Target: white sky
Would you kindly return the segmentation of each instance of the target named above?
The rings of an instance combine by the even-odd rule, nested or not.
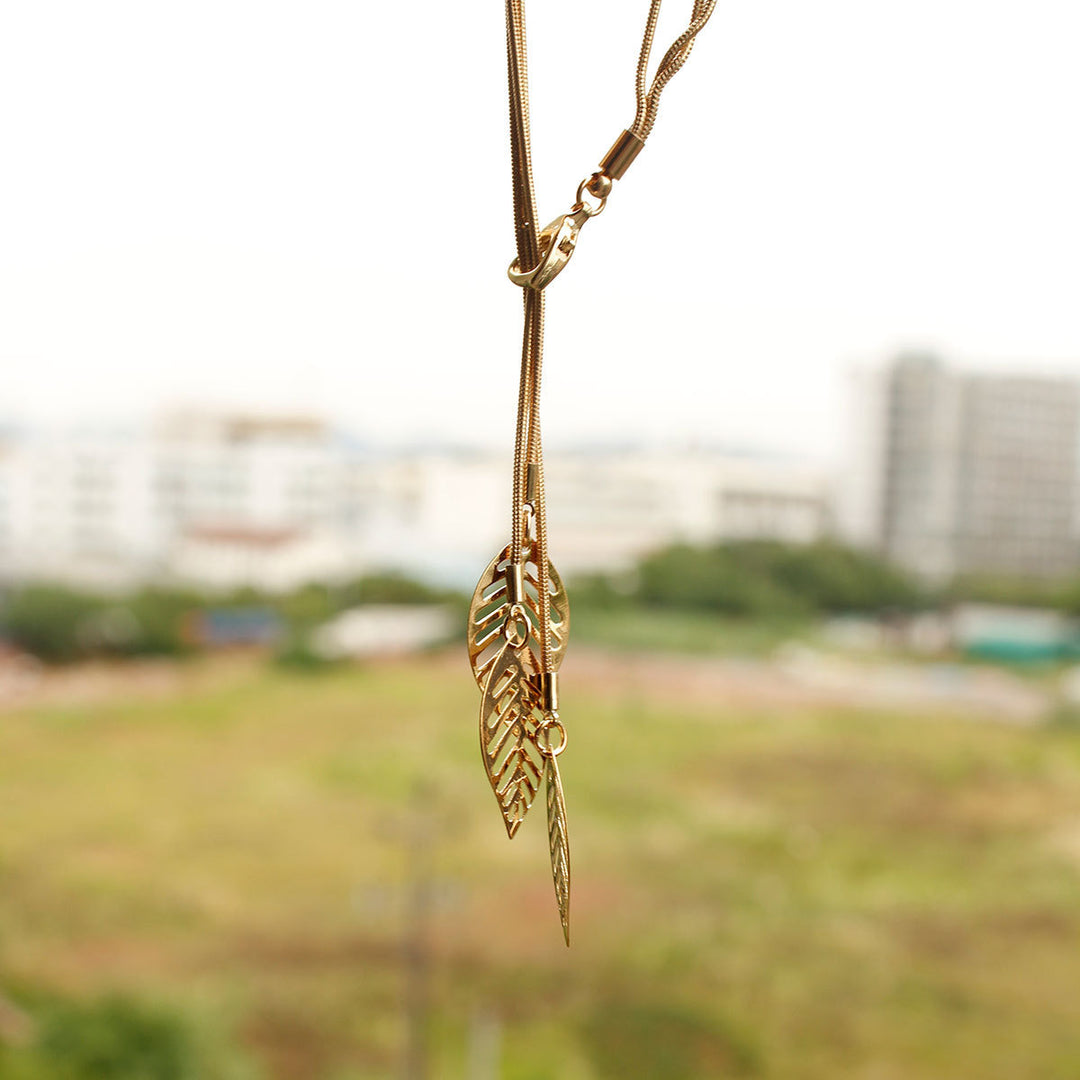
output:
[[[502,4],[318,2],[9,0],[0,7],[0,419],[133,418],[174,403],[317,409],[374,440],[453,437],[502,445],[512,436],[521,299],[504,274],[512,252]],[[1080,372],[1080,7],[1075,0],[762,0],[721,3],[688,64],[666,91],[654,135],[550,293],[544,424],[551,441],[674,437],[830,455],[843,425],[843,372],[905,344],[936,347],[957,361]],[[633,113],[633,73],[645,2],[536,0],[528,6],[535,166],[541,220],[557,216]],[[690,3],[668,0],[659,52],[676,33]]]

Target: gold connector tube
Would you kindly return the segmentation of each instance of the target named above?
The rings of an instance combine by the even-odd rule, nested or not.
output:
[[[556,672],[541,672],[536,676],[538,689],[541,696],[541,706],[545,712],[553,713],[558,711],[558,676]]]
[[[539,470],[538,464],[534,463],[528,463],[526,475],[526,488],[525,501],[534,506],[537,494]]]
[[[521,604],[525,599],[524,576],[524,565],[519,563],[510,563],[506,570],[506,579],[510,605]]]
[[[600,163],[600,170],[606,176],[614,180],[621,179],[645,144],[643,140],[628,130],[624,130],[611,147]]]

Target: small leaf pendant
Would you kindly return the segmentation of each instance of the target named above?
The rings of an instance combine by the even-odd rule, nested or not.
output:
[[[570,858],[566,810],[556,754],[548,754],[546,764],[546,799],[549,842],[554,889],[566,945],[570,945],[569,918],[570,890]]]
[[[498,801],[508,835],[513,838],[537,794],[544,769],[544,757],[540,748],[540,732],[543,720],[537,688],[522,662],[522,655],[527,649],[513,647],[507,642],[489,665],[480,710],[480,742],[485,769]]]

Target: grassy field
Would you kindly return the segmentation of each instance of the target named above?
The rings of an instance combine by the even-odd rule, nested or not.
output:
[[[1066,728],[1024,729],[951,718],[800,709],[737,711],[680,694],[677,676],[643,692],[583,680],[588,657],[569,657],[561,693],[571,745],[562,760],[573,844],[573,949],[565,949],[553,905],[541,805],[509,843],[477,759],[476,688],[458,654],[305,676],[242,661],[184,666],[133,692],[0,713],[0,990],[46,1030],[57,1007],[115,996],[177,1018],[220,1051],[215,1064],[191,1075],[318,1080],[400,1077],[405,1038],[404,954],[418,817],[430,833],[435,915],[431,923],[430,1046],[435,1080],[465,1079],[476,1018],[500,1033],[502,1080],[755,1077],[789,1080],[1076,1080],[1080,1065],[1080,734]],[[33,1073],[34,1042],[0,1055],[0,1077],[61,1076],[60,1070]],[[96,1071],[86,1075],[158,1080],[159,1073]]]
[[[657,650],[687,654],[758,656],[770,653],[778,646],[788,641],[812,641],[821,634],[814,621],[807,619],[780,618],[752,620],[717,616],[713,613],[629,606],[624,609],[604,610],[581,605],[573,610],[573,630],[575,642],[593,643],[609,649]]]

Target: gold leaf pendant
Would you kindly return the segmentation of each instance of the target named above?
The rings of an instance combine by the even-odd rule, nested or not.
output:
[[[544,720],[538,689],[521,661],[529,649],[515,648],[506,643],[489,666],[480,709],[480,741],[485,768],[498,802],[508,834],[512,839],[536,796],[544,769],[544,755],[540,748],[540,734]]]
[[[532,558],[532,545],[525,543],[519,571],[512,567],[509,546],[491,561],[474,590],[468,621],[468,654],[473,674],[482,690],[479,731],[483,762],[509,837],[514,837],[537,795],[541,781],[545,780],[548,836],[554,888],[564,939],[569,947],[570,862],[566,809],[557,758],[566,745],[566,733],[558,715],[553,672],[561,663],[568,639],[569,609],[561,579],[549,562],[548,620],[549,658],[546,672],[542,661],[541,632],[542,615],[540,570]],[[507,575],[516,575],[513,601]]]
[[[505,575],[510,564],[510,549],[508,545],[489,564],[475,588],[469,611],[467,640],[470,664],[477,683],[483,690],[488,675],[505,642],[504,629],[512,607]],[[528,544],[523,547],[524,593],[522,604],[529,621],[527,629],[527,648],[520,648],[522,667],[531,674],[539,674],[540,635],[539,571],[532,559],[532,546]],[[566,593],[559,575],[554,566],[549,563],[549,622],[552,646],[552,668],[558,670],[565,653],[569,630],[570,613]]]
[[[566,944],[570,945],[569,920],[570,888],[570,858],[566,810],[556,753],[548,752],[546,770],[546,795],[548,830],[552,872],[556,899]]]

